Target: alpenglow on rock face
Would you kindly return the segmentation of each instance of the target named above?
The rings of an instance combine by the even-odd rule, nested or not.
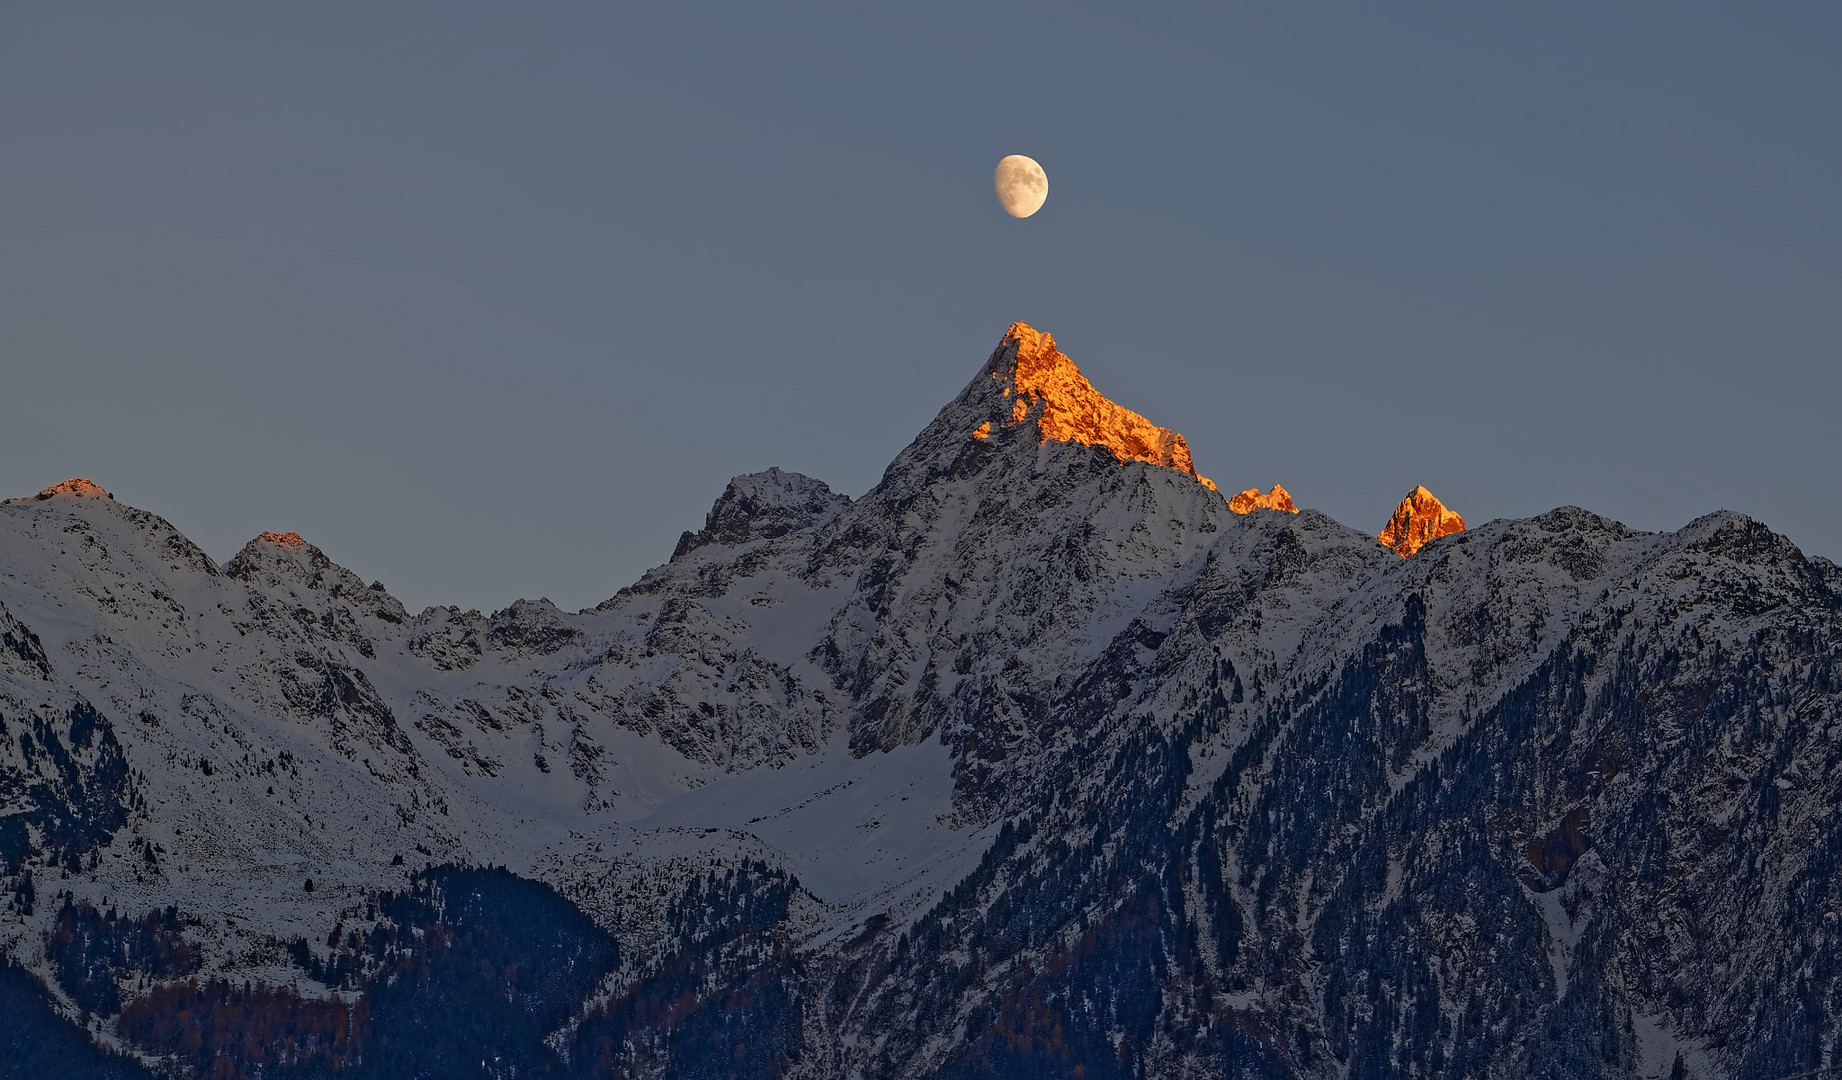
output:
[[[1446,508],[1425,486],[1416,486],[1402,501],[1377,539],[1385,546],[1404,558],[1411,556],[1432,540],[1463,531],[1466,526],[1461,516]]]
[[[73,496],[108,499],[114,498],[111,494],[98,485],[84,478],[73,478],[45,488],[35,496],[7,499],[7,504],[49,500],[58,496]]]
[[[1239,513],[1191,472],[1176,440],[1105,400],[1016,329],[860,499],[780,469],[735,478],[670,559],[586,612],[530,599],[491,613],[403,605],[294,534],[264,534],[221,566],[155,514],[78,491],[7,502],[0,517],[0,1076],[906,1077],[1783,1077],[1842,1058],[1842,828],[1842,571],[1744,516],[1716,512],[1671,533],[1642,533],[1572,506],[1445,536],[1406,559],[1316,511]]]
[[[1293,513],[1299,512],[1289,493],[1283,486],[1275,484],[1270,491],[1263,493],[1256,488],[1244,490],[1228,500],[1229,509],[1238,514],[1245,514],[1257,509],[1275,509]]]
[[[1106,447],[1123,459],[1144,461],[1189,473],[1213,491],[1214,483],[1196,475],[1188,445],[1182,434],[1155,425],[1137,413],[1117,405],[1095,390],[1071,360],[1057,349],[1053,335],[1019,322],[1010,326],[1004,341],[1016,343],[1008,364],[991,374],[1013,403],[1007,425],[1018,425],[1033,416],[1042,441],[1067,441]]]

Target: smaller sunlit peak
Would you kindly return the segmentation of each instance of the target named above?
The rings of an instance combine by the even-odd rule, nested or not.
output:
[[[1286,488],[1276,483],[1268,492],[1262,493],[1256,488],[1250,488],[1239,493],[1228,500],[1229,509],[1238,514],[1247,514],[1256,509],[1272,509],[1295,513],[1299,512]]]
[[[46,500],[61,495],[71,495],[95,498],[108,498],[112,499],[112,495],[100,486],[85,478],[73,478],[44,489],[35,498],[39,500]]]
[[[295,532],[285,532],[285,533],[265,531],[257,536],[258,541],[270,543],[289,549],[302,549],[309,546],[306,540]]]
[[[1404,558],[1411,556],[1427,543],[1440,537],[1464,531],[1465,525],[1462,517],[1449,509],[1423,485],[1417,485],[1400,503],[1384,529],[1377,537],[1378,541]]]

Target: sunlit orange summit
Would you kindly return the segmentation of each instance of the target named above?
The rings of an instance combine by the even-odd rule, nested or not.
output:
[[[1417,486],[1399,504],[1387,525],[1376,539],[1402,557],[1409,557],[1429,542],[1440,537],[1463,531],[1466,525],[1460,515],[1448,509],[1425,486]]]
[[[1228,500],[1229,509],[1238,514],[1247,514],[1256,509],[1275,509],[1295,513],[1299,512],[1288,491],[1283,486],[1275,484],[1270,491],[1263,493],[1256,488],[1250,488],[1239,493]]]
[[[1106,447],[1122,459],[1145,461],[1189,474],[1214,491],[1216,484],[1196,474],[1187,443],[1180,433],[1155,425],[1139,414],[1114,403],[1094,389],[1071,360],[1057,349],[1052,335],[1019,322],[1011,325],[1003,341],[1017,341],[1015,359],[1008,371],[993,371],[992,378],[1005,384],[1004,393],[1015,398],[1006,427],[1021,424],[1036,409],[1040,439],[1075,442]],[[989,423],[972,433],[978,439],[991,435]]]

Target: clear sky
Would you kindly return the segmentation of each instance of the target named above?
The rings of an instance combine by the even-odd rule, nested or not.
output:
[[[1103,393],[1188,437],[1198,469],[1228,491],[1283,482],[1300,503],[1372,532],[1413,484],[1424,483],[1473,523],[1575,503],[1642,528],[1672,528],[1723,506],[1756,515],[1813,553],[1842,558],[1842,4],[1202,5],[860,5],[52,2],[0,0],[0,495],[21,495],[78,474],[168,518],[222,560],[262,529],[295,530],[406,601],[497,608],[522,595],[588,606],[663,560],[734,474],[780,464],[856,496],[975,372],[1013,319],[1050,330]],[[994,163],[1015,152],[1043,163],[1051,193],[1035,218],[1009,219],[990,190]]]

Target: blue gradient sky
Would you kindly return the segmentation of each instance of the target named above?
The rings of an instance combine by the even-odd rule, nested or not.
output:
[[[780,464],[858,495],[980,364],[1013,319],[1050,330],[1105,394],[1188,436],[1199,470],[1229,490],[1282,482],[1306,505],[1373,532],[1408,488],[1423,482],[1474,523],[1574,503],[1643,528],[1671,528],[1722,506],[1752,513],[1815,553],[1842,557],[1842,371],[1842,7],[1832,4],[1276,5],[1127,15],[1070,5],[931,4],[906,13],[864,7],[558,4],[10,3],[0,13],[0,491],[20,495],[79,474],[167,517],[221,559],[261,529],[296,530],[407,601],[497,608],[522,595],[591,605],[664,558],[733,474]],[[1008,152],[1042,161],[1052,186],[1042,213],[1016,222],[992,198],[990,169]]]

